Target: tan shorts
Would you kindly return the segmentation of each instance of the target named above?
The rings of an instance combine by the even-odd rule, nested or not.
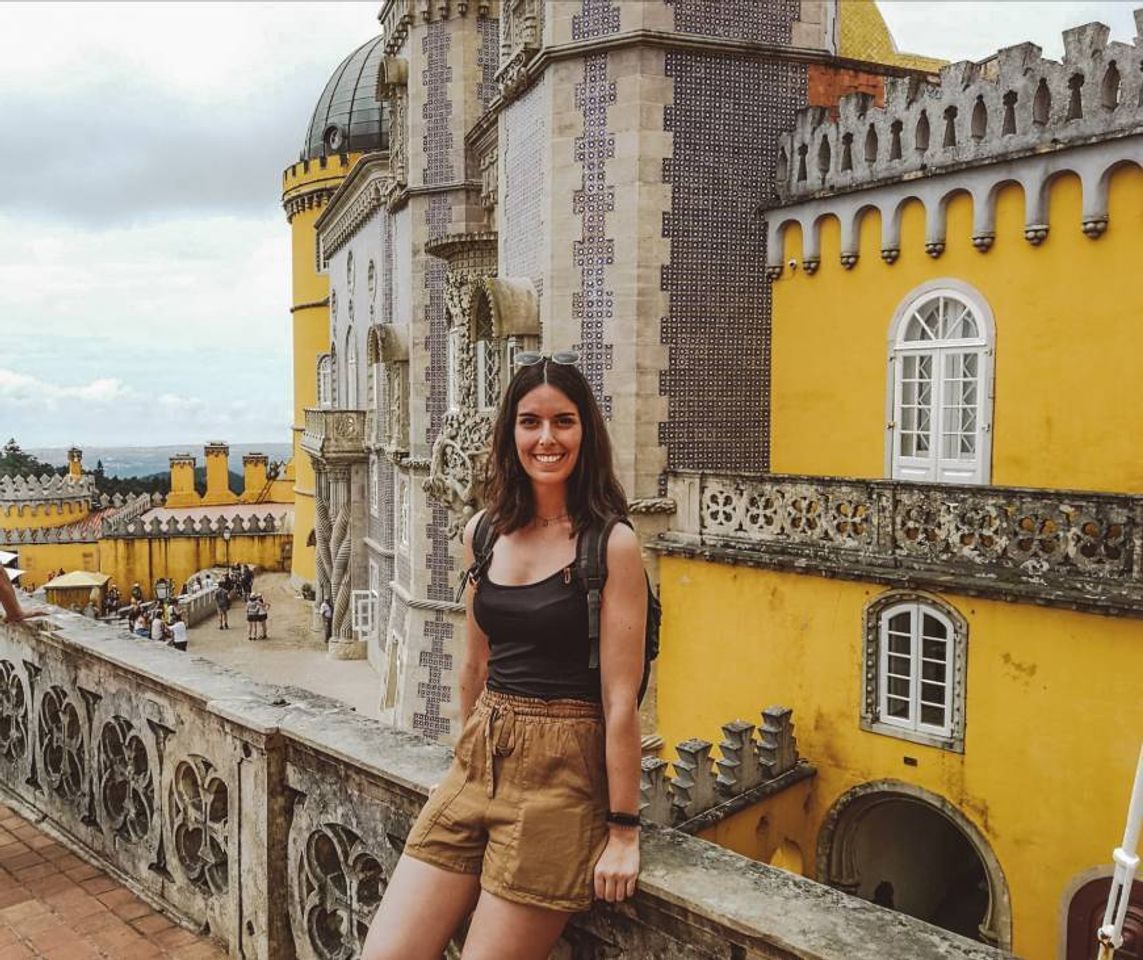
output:
[[[602,710],[598,704],[568,700],[546,701],[483,691],[456,745],[454,763],[422,810],[407,839],[404,854],[450,871],[481,875],[481,888],[507,900],[571,912],[588,909],[593,901],[593,869],[606,844],[607,793]]]

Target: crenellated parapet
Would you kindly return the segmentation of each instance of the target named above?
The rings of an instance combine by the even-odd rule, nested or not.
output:
[[[719,746],[719,759],[711,758],[712,743],[701,739],[691,739],[678,744],[673,777],[668,773],[668,761],[654,757],[643,757],[640,790],[640,815],[646,820],[676,827],[686,832],[695,833],[814,774],[814,768],[798,756],[791,709],[773,705],[762,712],[763,722],[760,731],[753,723],[737,720],[723,726],[724,739]]]
[[[40,476],[0,476],[0,508],[28,504],[56,504],[81,502],[89,503],[97,494],[94,478],[90,475],[66,476],[44,474]]]
[[[268,512],[263,516],[216,516],[200,515],[196,516],[138,517],[124,520],[118,517],[104,524],[103,537],[116,539],[128,539],[188,537],[203,537],[286,534],[292,531],[289,514],[277,515]]]
[[[1043,58],[1039,46],[1028,42],[1000,50],[995,57],[978,63],[963,61],[943,66],[936,86],[913,78],[886,78],[885,107],[875,108],[869,95],[857,93],[840,98],[836,120],[820,107],[803,108],[798,114],[794,131],[782,138],[776,183],[779,199],[784,203],[822,194],[862,188],[883,180],[916,174],[931,175],[950,168],[999,161],[1030,152],[1054,151],[1079,144],[1139,133],[1143,125],[1143,37],[1133,45],[1108,41],[1110,28],[1098,22],[1064,31],[1065,55],[1062,62]],[[1135,13],[1143,35],[1143,8]]]
[[[914,200],[926,208],[925,252],[937,258],[945,251],[946,208],[953,197],[966,192],[973,198],[973,246],[986,253],[994,243],[996,198],[1003,187],[1018,183],[1025,197],[1025,240],[1037,246],[1048,235],[1048,189],[1060,173],[1076,174],[1083,185],[1082,229],[1092,240],[1104,234],[1108,224],[1108,183],[1113,172],[1124,165],[1143,163],[1143,38],[1133,44],[1109,42],[1109,28],[1094,22],[1064,32],[1065,57],[1059,62],[1043,58],[1039,47],[1030,42],[1006,48],[987,61],[951,63],[940,70],[940,84],[927,84],[916,78],[887,78],[884,107],[875,107],[867,94],[852,94],[840,99],[836,118],[820,106],[800,110],[794,130],[781,139],[776,177],[777,202],[769,209],[768,273],[773,280],[783,273],[783,233],[793,223],[802,230],[801,267],[812,275],[820,263],[820,222],[828,215],[839,220],[841,233],[840,266],[850,269],[864,252],[857,247],[860,221],[869,210],[880,211],[882,230],[880,256],[889,264],[899,257],[902,208]],[[1143,35],[1143,9],[1135,17]]]

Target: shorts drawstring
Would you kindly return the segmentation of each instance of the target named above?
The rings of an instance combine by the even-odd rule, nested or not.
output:
[[[515,748],[515,712],[511,704],[491,705],[488,716],[485,741],[486,745],[487,793],[490,800],[495,797],[495,777],[494,758],[510,756]],[[501,720],[499,735],[494,741],[494,724],[497,719]]]

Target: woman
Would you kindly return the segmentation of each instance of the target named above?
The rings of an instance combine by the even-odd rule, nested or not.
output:
[[[463,725],[451,769],[429,799],[412,830],[367,938],[361,960],[438,960],[463,918],[473,910],[462,960],[545,960],[573,912],[587,909],[594,898],[616,903],[634,894],[639,867],[638,787],[641,751],[636,699],[642,675],[646,587],[637,537],[627,525],[615,524],[607,544],[607,577],[600,615],[600,669],[589,669],[586,596],[574,573],[578,538],[585,529],[626,513],[626,498],[614,475],[607,427],[573,354],[522,354],[496,419],[489,467],[487,506],[498,536],[486,572],[467,588],[467,637],[460,673],[460,713]],[[478,513],[463,531],[465,565],[471,567]]]

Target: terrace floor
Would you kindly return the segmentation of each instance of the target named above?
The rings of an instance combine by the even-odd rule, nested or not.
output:
[[[0,805],[0,960],[29,960],[36,957],[51,960],[142,960],[165,957],[174,960],[226,960],[225,948],[190,931],[158,912],[96,866],[92,866],[6,806]]]

